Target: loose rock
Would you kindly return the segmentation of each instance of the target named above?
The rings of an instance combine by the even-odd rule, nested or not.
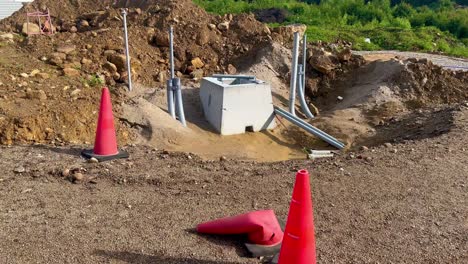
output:
[[[223,30],[224,31],[229,30],[230,23],[226,21],[226,22],[219,23],[217,27],[219,30]]]
[[[27,170],[22,166],[20,166],[14,169],[15,174],[16,173],[23,173]]]

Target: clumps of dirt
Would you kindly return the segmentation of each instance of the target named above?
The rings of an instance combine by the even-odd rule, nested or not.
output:
[[[392,59],[388,61],[374,61],[344,74],[339,73],[334,76],[328,86],[320,86],[312,102],[325,112],[313,122],[320,127],[352,145],[359,145],[363,143],[371,145],[404,140],[416,140],[439,135],[448,131],[454,126],[454,119],[449,117],[454,113],[454,105],[464,105],[468,99],[468,73],[448,71],[424,59],[420,60],[414,59],[404,60]],[[431,114],[436,118],[430,119]]]
[[[389,82],[393,85],[392,89],[398,90],[401,97],[406,101],[409,108],[417,108],[439,104],[445,104],[460,103],[468,100],[468,72],[460,71],[456,72],[444,69],[434,64],[426,59],[410,59],[403,62],[404,66],[401,71],[395,74],[390,78]]]
[[[271,40],[271,32],[267,26],[257,21],[252,14],[217,16],[209,14],[189,0],[117,1],[111,5],[110,1],[104,1],[94,8],[89,8],[91,0],[81,1],[81,12],[70,12],[53,21],[59,33],[49,37],[39,36],[31,36],[19,45],[37,58],[44,57],[47,62],[62,68],[65,75],[81,76],[96,75],[102,76],[108,85],[125,82],[128,78],[125,69],[124,45],[122,35],[122,15],[119,8],[128,7],[128,17],[130,41],[130,51],[133,63],[135,79],[147,85],[164,84],[167,78],[169,63],[169,47],[168,28],[173,25],[175,32],[175,68],[179,76],[188,75],[192,78],[199,79],[214,72],[235,74],[238,70],[231,62],[242,57],[248,57]],[[62,3],[48,1],[35,1],[32,5],[24,8],[11,17],[2,22],[4,29],[6,24],[10,25],[18,32],[25,21],[24,12],[42,5],[50,9],[53,16]],[[75,49],[69,53],[61,52],[59,46],[65,43]],[[76,6],[65,1],[65,10],[70,6]],[[104,10],[97,10],[100,6]],[[79,71],[69,70],[71,68]]]
[[[309,68],[307,70],[307,76],[309,77],[306,81],[306,94],[311,97],[315,97],[322,96],[333,89],[332,83],[341,76],[357,69],[365,64],[365,59],[359,55],[352,54],[350,47],[342,47],[338,48],[334,46],[328,50],[322,47],[310,46],[308,50],[310,53],[308,59]]]
[[[98,10],[102,10],[108,8],[115,1],[111,0],[89,1],[65,0],[58,1],[52,0],[37,0],[26,4],[23,8],[16,12],[11,16],[0,21],[0,28],[5,31],[9,30],[13,30],[19,25],[25,22],[27,12],[31,12],[40,11],[45,12],[49,10],[54,21],[67,20],[77,17],[79,14],[88,13]]]

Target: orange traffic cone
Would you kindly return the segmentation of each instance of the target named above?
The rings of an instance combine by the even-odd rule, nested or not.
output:
[[[273,255],[279,251],[283,237],[283,232],[279,223],[273,210],[265,210],[261,211],[256,211],[232,217],[228,217],[200,224],[197,227],[197,232],[207,234],[229,235],[240,234],[247,234],[250,243],[245,244],[247,248],[252,254],[255,257]]]
[[[278,264],[316,264],[316,254],[314,228],[313,209],[310,185],[309,174],[307,170],[302,170],[297,173],[290,208],[283,239],[282,245],[279,256]]]
[[[114,123],[111,100],[110,93],[107,87],[102,88],[102,94],[96,134],[95,142],[93,150],[82,150],[82,156],[89,159],[94,157],[99,161],[106,161],[114,159],[123,158],[128,158],[129,154],[124,151],[119,151],[117,148],[117,141],[115,132]]]

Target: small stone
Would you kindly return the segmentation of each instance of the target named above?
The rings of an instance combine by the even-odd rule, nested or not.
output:
[[[23,194],[31,192],[32,190],[33,189],[29,188],[24,190],[21,192]]]
[[[20,166],[14,169],[15,174],[16,173],[23,173],[27,170],[22,166]]]
[[[360,149],[362,151],[367,151],[370,149],[366,146],[361,146]]]
[[[22,33],[26,35],[31,34],[39,34],[41,33],[41,29],[40,28],[37,24],[33,23],[27,23],[27,22],[22,25]]]
[[[72,26],[69,31],[71,33],[76,33],[78,30],[76,26]]]
[[[75,172],[72,176],[72,182],[78,182],[83,180],[84,179],[84,175],[81,173],[77,172],[76,174]]]
[[[220,30],[229,30],[230,23],[226,21],[227,22],[223,22],[219,24],[218,24],[217,28]]]
[[[70,174],[70,170],[68,169],[64,169],[61,174],[62,174],[63,177],[68,177]]]
[[[398,151],[397,149],[394,149],[390,152],[395,153],[399,152]]]
[[[157,81],[161,83],[165,83],[166,81],[166,73],[164,71],[160,71],[157,76]]]
[[[223,156],[221,156],[220,159],[220,161],[226,161],[227,159],[227,157]]]
[[[88,21],[87,20],[84,20],[80,21],[80,26],[83,27],[89,27],[90,26]]]
[[[237,73],[237,71],[236,67],[231,64],[230,63],[227,67],[227,72],[228,74],[233,75]]]
[[[94,157],[93,157],[89,159],[88,162],[89,163],[99,163],[99,161]]]
[[[50,75],[47,73],[38,73],[37,72],[36,77],[40,79],[45,79],[43,80],[48,79],[50,78]]]
[[[21,73],[20,76],[24,78],[28,78],[30,76],[26,73]]]
[[[39,69],[34,69],[29,75],[29,76],[34,77],[41,72],[40,71]]]
[[[341,96],[339,96],[338,95],[337,100],[342,101],[345,99]]]
[[[221,192],[217,192],[217,195],[220,196],[221,194]]]
[[[3,33],[5,34],[0,34],[0,40],[5,40],[11,42],[13,42],[14,38],[14,35],[10,33]]]
[[[204,64],[205,65],[202,60],[198,57],[195,58],[191,60],[191,64],[197,69],[203,68]]]
[[[77,96],[80,92],[81,94],[81,90],[79,89],[75,89],[74,91],[70,93],[70,96],[75,97],[73,96]]]
[[[63,75],[66,76],[71,77],[75,77],[80,76],[81,71],[73,68],[66,68],[64,69],[63,70]]]
[[[45,92],[42,90],[37,90],[34,91],[28,88],[26,92],[26,97],[29,99],[37,99],[42,101],[47,100],[47,96]]]
[[[110,73],[114,73],[118,71],[118,69],[116,65],[110,62],[106,62],[102,67],[106,70],[110,72]]]
[[[46,61],[49,59],[45,56],[41,56],[43,57],[40,57],[40,60],[45,62]]]
[[[58,46],[56,50],[58,53],[69,54],[76,50],[76,46],[75,45],[66,44]]]
[[[208,28],[212,30],[215,30],[216,29],[216,25],[212,24],[208,24]]]
[[[93,61],[89,59],[85,58],[84,57],[81,61],[82,64],[87,65],[92,63]]]
[[[338,169],[342,172],[344,172],[344,168],[340,168]]]
[[[392,144],[390,143],[384,143],[384,146],[388,148],[391,148],[392,146]]]

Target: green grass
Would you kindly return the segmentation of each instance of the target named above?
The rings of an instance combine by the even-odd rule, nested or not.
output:
[[[83,82],[86,84],[90,87],[94,87],[99,86],[99,87],[103,85],[104,85],[104,81],[99,75],[95,74],[90,76]]]
[[[468,8],[457,9],[450,5],[450,1],[441,0],[439,5],[435,4],[430,7],[425,6],[415,8],[405,3],[391,6],[389,0],[374,0],[367,4],[362,0],[322,0],[320,4],[309,4],[295,0],[254,0],[250,1],[242,0],[195,0],[193,1],[210,12],[218,14],[252,12],[259,9],[274,8],[280,8],[288,11],[287,21],[282,24],[301,23],[308,25],[307,33],[310,41],[318,41],[333,42],[339,40],[345,40],[353,43],[353,48],[359,50],[389,50],[437,52],[463,57],[468,57]],[[370,38],[372,43],[366,43],[364,38]],[[271,24],[272,27],[281,26],[278,24]]]

